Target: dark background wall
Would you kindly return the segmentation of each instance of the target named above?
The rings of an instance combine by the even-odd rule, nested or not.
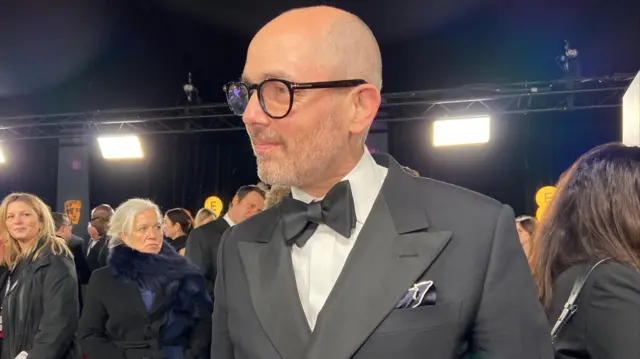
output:
[[[164,0],[65,0],[54,3],[28,0],[7,4],[0,13],[0,116],[136,107],[162,107],[185,103],[182,87],[191,71],[204,103],[223,101],[221,85],[241,75],[246,48],[253,32],[269,18],[292,6],[328,3],[352,10],[370,24],[382,44],[385,92],[443,88],[481,82],[511,82],[557,79],[562,75],[554,59],[561,51],[566,38],[579,50],[584,76],[598,76],[634,72],[640,70],[640,1],[555,0],[532,1],[516,0],[458,0],[446,2],[404,1],[271,1],[253,8],[248,0],[227,2]],[[517,213],[533,212],[533,192],[542,185],[552,183],[577,156],[594,145],[620,139],[620,114],[618,110],[512,116],[494,119],[493,142],[484,148],[432,149],[428,144],[428,125],[423,123],[403,123],[390,126],[389,150],[399,161],[429,176],[474,189],[514,206]],[[133,196],[154,198],[164,209],[182,205],[196,211],[208,195],[217,194],[227,201],[237,186],[257,181],[254,162],[244,133],[143,137],[147,157],[143,162],[113,163],[102,160],[94,147],[90,163],[91,205],[107,202],[113,205]],[[1,143],[10,163],[0,167],[0,196],[17,189],[36,193],[53,205],[56,201],[57,141],[33,141],[18,143]]]
[[[389,151],[401,163],[419,171],[423,175],[469,188],[495,198],[514,207],[516,213],[535,213],[534,194],[540,187],[555,183],[558,177],[581,153],[598,144],[620,140],[620,111],[616,109],[574,112],[562,112],[542,115],[495,117],[492,122],[491,142],[487,145],[450,148],[432,148],[430,141],[431,123],[422,121],[391,124],[389,131]],[[245,132],[227,132],[216,134],[175,135],[142,137],[145,156],[143,161],[107,161],[102,158],[96,141],[92,142],[89,173],[91,207],[105,202],[115,206],[128,198],[137,197],[151,198],[164,209],[182,206],[194,211],[203,206],[206,197],[217,194],[227,204],[238,186],[257,183],[255,163]],[[19,190],[35,193],[54,206],[56,202],[57,141],[12,142],[7,153],[10,162],[0,170],[0,195]]]

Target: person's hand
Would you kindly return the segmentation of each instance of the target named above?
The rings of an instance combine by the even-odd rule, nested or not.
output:
[[[100,236],[97,230],[94,226],[89,223],[88,228],[88,232],[92,240],[99,240],[100,238]]]

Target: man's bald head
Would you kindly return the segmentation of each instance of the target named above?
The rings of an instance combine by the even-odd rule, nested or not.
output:
[[[349,172],[360,159],[364,150],[363,143],[381,102],[381,56],[376,40],[368,27],[353,14],[326,5],[292,10],[282,14],[267,24],[256,34],[249,47],[242,79],[245,87],[254,84],[262,84],[259,91],[247,96],[243,119],[257,159],[258,175],[266,183],[297,187],[319,198],[325,195],[330,187]],[[287,114],[282,117],[272,117],[267,106],[275,106]]]
[[[290,32],[301,34],[307,44],[311,45],[314,51],[308,55],[315,64],[325,72],[329,80],[342,79],[362,79],[382,90],[382,63],[380,50],[376,39],[369,27],[358,17],[343,10],[327,6],[314,6],[287,11],[266,24],[258,33],[254,39],[255,41],[267,36],[281,35]]]
[[[91,213],[91,219],[90,223],[98,232],[102,236],[106,235],[107,229],[108,224],[114,212],[113,208],[107,204],[101,204],[93,209]]]
[[[114,210],[110,205],[106,204],[102,204],[97,206],[92,210],[92,213],[100,212],[101,213],[113,214],[114,212]]]

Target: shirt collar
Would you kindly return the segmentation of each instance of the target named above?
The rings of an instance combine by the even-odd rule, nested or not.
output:
[[[235,224],[231,219],[228,214],[227,212],[223,217],[224,220],[228,223],[230,227],[233,227]]]
[[[341,180],[348,180],[350,183],[355,206],[355,210],[358,223],[363,224],[372,208],[376,198],[381,188],[387,173],[387,169],[377,164],[366,147],[362,156],[356,166]],[[315,198],[297,187],[292,187],[291,194],[293,198],[306,203],[309,203],[315,200],[321,200],[321,198]]]

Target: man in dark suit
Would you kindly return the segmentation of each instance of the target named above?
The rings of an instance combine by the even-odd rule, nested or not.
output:
[[[56,235],[66,241],[68,246],[74,257],[74,262],[76,270],[79,293],[82,294],[82,286],[88,284],[91,273],[89,268],[83,251],[84,245],[84,241],[82,238],[72,234],[72,224],[67,214],[57,212],[53,212],[52,215],[56,231]],[[79,302],[81,308],[82,306],[82,296],[79,294]]]
[[[205,224],[197,228],[190,233],[187,242],[185,256],[200,268],[207,282],[207,288],[209,293],[213,296],[213,288],[217,271],[216,268],[218,247],[221,239],[225,231],[232,226],[241,222],[259,212],[263,209],[264,205],[265,194],[263,190],[257,186],[251,185],[239,187],[230,204],[229,209],[225,215],[211,222]]]
[[[91,213],[90,226],[94,227],[98,233],[99,237],[97,240],[90,238],[87,247],[87,262],[91,271],[92,272],[99,268],[106,266],[109,250],[107,232],[109,222],[114,212],[113,208],[105,203],[94,208]]]
[[[316,359],[463,358],[471,354],[484,358],[552,359],[553,355],[548,326],[516,231],[512,209],[485,196],[437,181],[412,176],[387,154],[374,157],[364,148],[365,137],[381,103],[381,58],[377,42],[368,27],[354,15],[329,7],[324,6],[293,10],[281,15],[260,30],[249,46],[242,80],[225,86],[229,104],[235,114],[242,114],[257,159],[258,175],[266,184],[291,186],[291,197],[225,232],[219,251],[212,338],[212,357],[219,359]]]

